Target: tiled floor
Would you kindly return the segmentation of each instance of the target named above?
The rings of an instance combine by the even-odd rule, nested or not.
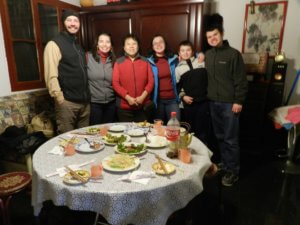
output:
[[[240,180],[232,187],[223,187],[220,189],[218,176],[204,181],[204,187],[205,191],[194,199],[186,208],[178,212],[171,217],[167,225],[253,225],[296,225],[300,224],[300,175],[295,175],[285,176],[281,171],[284,161],[270,157],[266,157],[244,153],[242,155]],[[57,210],[50,207],[45,210],[40,225],[51,225],[55,224],[60,225],[88,225],[93,223],[94,213],[84,213],[72,212],[65,208]],[[16,196],[12,203],[12,225],[36,225],[38,220],[32,216],[32,209],[30,205],[30,196],[21,193]],[[286,189],[280,198],[284,179],[288,179]]]

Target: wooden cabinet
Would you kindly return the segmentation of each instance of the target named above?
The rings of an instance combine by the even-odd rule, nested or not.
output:
[[[83,8],[82,14],[82,28],[81,33],[84,47],[87,50],[91,48],[98,34],[102,32],[107,32],[111,34],[113,38],[115,51],[118,56],[122,48],[122,44],[123,37],[130,33],[136,34],[139,38],[141,43],[140,47],[142,54],[146,54],[150,46],[152,37],[157,34],[162,34],[166,39],[170,48],[173,52],[177,52],[178,45],[181,41],[189,39],[194,44],[196,51],[200,51],[202,44],[202,20],[204,12],[204,0],[145,0],[126,4],[101,6],[95,7]]]

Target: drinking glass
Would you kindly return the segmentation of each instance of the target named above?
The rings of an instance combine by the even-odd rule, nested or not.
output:
[[[68,143],[64,148],[65,155],[67,156],[71,156],[75,154],[75,145],[72,143]]]
[[[154,121],[154,125],[153,127],[155,131],[156,135],[163,136],[165,135],[165,130],[162,125],[163,125],[163,121],[160,119],[155,119]]]
[[[187,148],[179,148],[179,158],[182,162],[187,163],[191,163],[191,151]]]
[[[102,174],[103,168],[101,163],[95,163],[91,165],[91,177],[96,178],[98,178],[102,176]]]
[[[108,134],[109,127],[108,126],[104,126],[102,127],[101,127],[99,132],[100,136],[106,136],[107,132]]]

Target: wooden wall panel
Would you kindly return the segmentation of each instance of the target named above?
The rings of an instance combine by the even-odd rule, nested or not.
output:
[[[149,48],[152,37],[156,34],[162,34],[166,39],[172,51],[177,52],[178,44],[182,41],[188,39],[194,44],[196,51],[200,51],[202,46],[202,33],[203,1],[199,0],[178,0],[148,1],[144,1],[128,4],[112,5],[97,7],[84,8],[82,12],[82,20],[83,24],[81,32],[82,35],[83,45],[86,49],[90,49],[97,34],[101,31],[105,31],[112,34],[115,45],[116,54],[122,49],[122,41],[124,36],[129,33],[129,23],[131,23],[132,32],[138,36],[141,42],[141,50],[142,54],[146,54]]]
[[[111,33],[114,44],[114,49],[116,54],[119,55],[123,45],[122,41],[123,37],[129,33],[129,29],[131,21],[131,14],[128,12],[119,12],[117,13],[105,13],[88,15],[87,18],[88,29],[87,30],[87,43],[85,43],[85,47],[90,50],[92,46],[97,38],[98,34],[102,32]]]
[[[137,28],[138,32],[138,36],[141,37],[141,46],[142,54],[145,54],[151,45],[151,41],[153,36],[157,34],[163,35],[166,39],[168,43],[169,47],[173,52],[177,52],[177,48],[180,41],[188,39],[189,27],[189,20],[188,11],[186,6],[178,6],[176,7],[171,7],[167,9],[162,8],[156,9],[141,10],[137,19],[138,23],[138,27]]]

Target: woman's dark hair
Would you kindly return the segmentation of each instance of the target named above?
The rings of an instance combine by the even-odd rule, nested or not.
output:
[[[174,56],[174,53],[171,52],[165,39],[161,34],[158,34],[154,35],[151,41],[148,53],[148,57],[153,56],[155,64],[157,62],[158,58],[156,55],[155,51],[153,49],[153,40],[158,37],[161,37],[163,40],[165,44],[165,49],[164,53],[166,58],[170,58]]]
[[[97,36],[97,37],[91,50],[92,55],[95,60],[95,61],[99,63],[101,59],[101,58],[98,53],[98,45],[99,37],[102,35],[107,36],[109,37],[111,42],[111,46],[113,47],[113,43],[111,35],[108,33],[103,32],[101,33]],[[114,65],[115,60],[116,62],[116,57],[114,52],[112,48],[109,54],[109,57],[110,55],[112,61],[112,65]]]
[[[178,51],[179,51],[181,46],[187,46],[191,47],[191,48],[194,53],[194,48],[192,43],[188,40],[185,40],[181,42],[180,43],[178,47]]]
[[[138,55],[140,51],[140,42],[137,36],[133,34],[127,34],[123,39],[123,47],[125,46],[125,43],[127,39],[132,39],[137,42],[138,46]],[[121,54],[121,55],[125,56],[123,55],[126,55],[124,48],[123,48]]]

